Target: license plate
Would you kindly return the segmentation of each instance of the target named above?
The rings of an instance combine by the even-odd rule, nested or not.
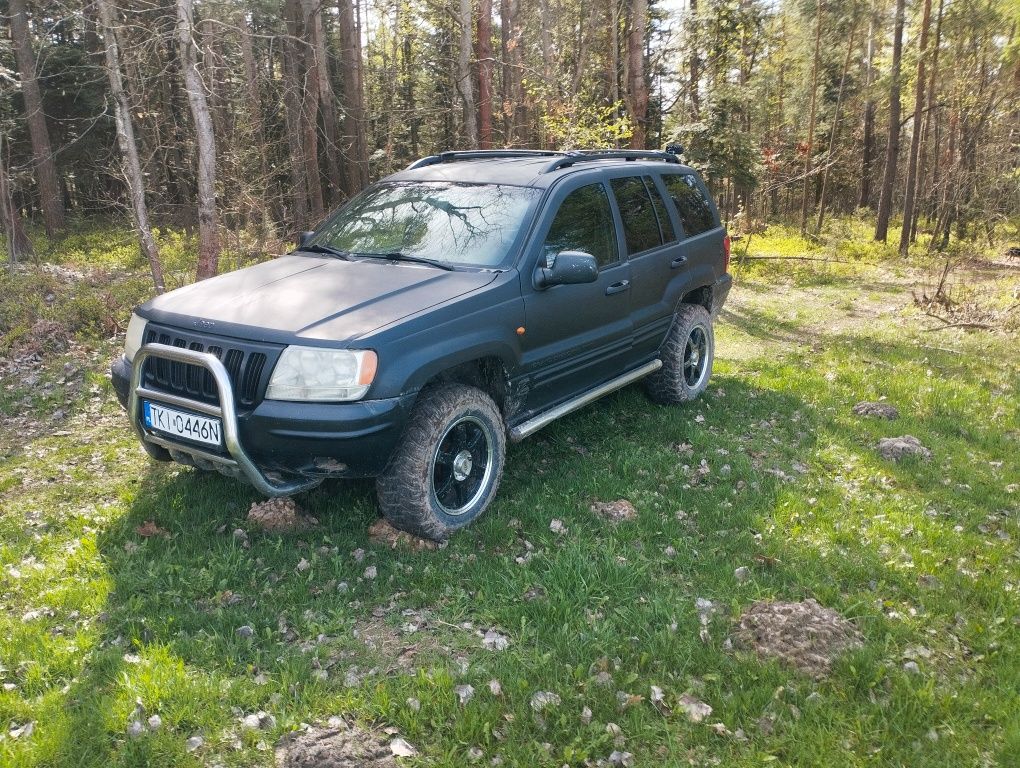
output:
[[[221,445],[221,422],[217,419],[200,416],[172,409],[159,404],[143,401],[144,424],[148,427],[161,432],[190,440],[217,446]]]

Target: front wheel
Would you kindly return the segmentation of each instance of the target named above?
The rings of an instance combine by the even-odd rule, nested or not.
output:
[[[714,334],[710,314],[703,306],[691,304],[682,304],[675,315],[673,324],[662,347],[661,353],[662,367],[646,379],[646,389],[651,399],[660,404],[675,405],[686,403],[696,398],[706,389],[711,375],[714,358]]]
[[[443,540],[481,515],[494,498],[500,481],[505,459],[505,432],[500,413],[489,396],[476,388],[459,384],[443,384],[423,390],[415,406],[401,442],[376,482],[377,496],[383,516],[395,527],[429,539]]]

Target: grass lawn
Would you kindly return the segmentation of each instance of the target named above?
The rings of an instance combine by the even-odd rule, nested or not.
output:
[[[923,274],[884,263],[835,266],[752,262],[743,268],[718,325],[716,371],[707,395],[687,409],[653,406],[635,385],[511,446],[500,497],[483,519],[439,550],[390,549],[369,540],[367,529],[377,516],[371,482],[330,483],[297,499],[321,524],[305,533],[236,535],[256,494],[227,478],[149,462],[133,437],[103,373],[117,344],[84,346],[0,382],[0,764],[7,766],[272,766],[274,745],[285,732],[338,715],[399,734],[419,750],[407,765],[582,766],[628,751],[635,766],[1018,766],[1020,762],[1020,359],[1016,334],[923,330],[936,324],[915,310],[910,294]],[[755,601],[813,599],[853,620],[865,640],[820,680],[731,646],[735,618]],[[888,462],[874,450],[881,436],[918,437],[933,456]],[[614,525],[591,513],[593,501],[630,500],[639,516]],[[861,418],[850,412],[855,402],[881,398],[900,409],[898,421]],[[985,270],[974,275],[989,292],[1013,290],[1019,273]],[[713,708],[703,722],[691,722],[679,701],[686,694]],[[502,651],[485,647],[481,635],[492,629],[509,639]],[[155,715],[159,727],[129,736],[128,723]],[[559,701],[535,712],[537,692],[554,692]],[[143,537],[135,530],[151,519],[167,534]],[[243,717],[264,711],[261,728],[245,728]]]

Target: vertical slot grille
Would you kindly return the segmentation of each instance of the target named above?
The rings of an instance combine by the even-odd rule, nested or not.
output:
[[[277,348],[264,345],[233,345],[209,342],[210,340],[184,333],[177,333],[170,329],[160,329],[149,327],[145,334],[145,343],[157,343],[214,355],[222,362],[230,378],[236,403],[239,407],[250,408],[258,404],[271,359],[275,362]],[[142,383],[149,388],[213,404],[218,403],[218,393],[215,381],[210,371],[202,366],[188,364],[154,356],[147,359]]]

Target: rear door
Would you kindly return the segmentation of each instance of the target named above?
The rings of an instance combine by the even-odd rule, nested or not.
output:
[[[609,180],[622,221],[626,247],[631,267],[630,307],[634,338],[634,344],[631,353],[631,364],[636,365],[651,357],[660,346],[672,320],[673,306],[666,300],[666,290],[675,269],[682,266],[685,258],[676,235],[675,221],[664,200],[663,193],[652,174],[645,173],[638,175],[615,175]]]
[[[557,188],[545,205],[521,272],[527,327],[521,338],[523,368],[530,381],[528,411],[539,411],[616,376],[626,368],[632,343],[629,296],[630,292],[630,267],[623,255],[619,233],[619,222],[601,174],[584,174],[581,178],[569,180]],[[536,267],[566,250],[581,251],[594,255],[600,270],[594,283],[536,288],[532,280]]]
[[[679,218],[683,256],[687,259],[684,267],[676,277],[677,283],[671,287],[670,293],[678,299],[688,290],[711,284],[721,276],[723,267],[723,240],[725,233],[720,224],[717,211],[706,188],[699,178],[690,170],[674,172],[663,172],[662,179],[668,197],[675,206]]]

